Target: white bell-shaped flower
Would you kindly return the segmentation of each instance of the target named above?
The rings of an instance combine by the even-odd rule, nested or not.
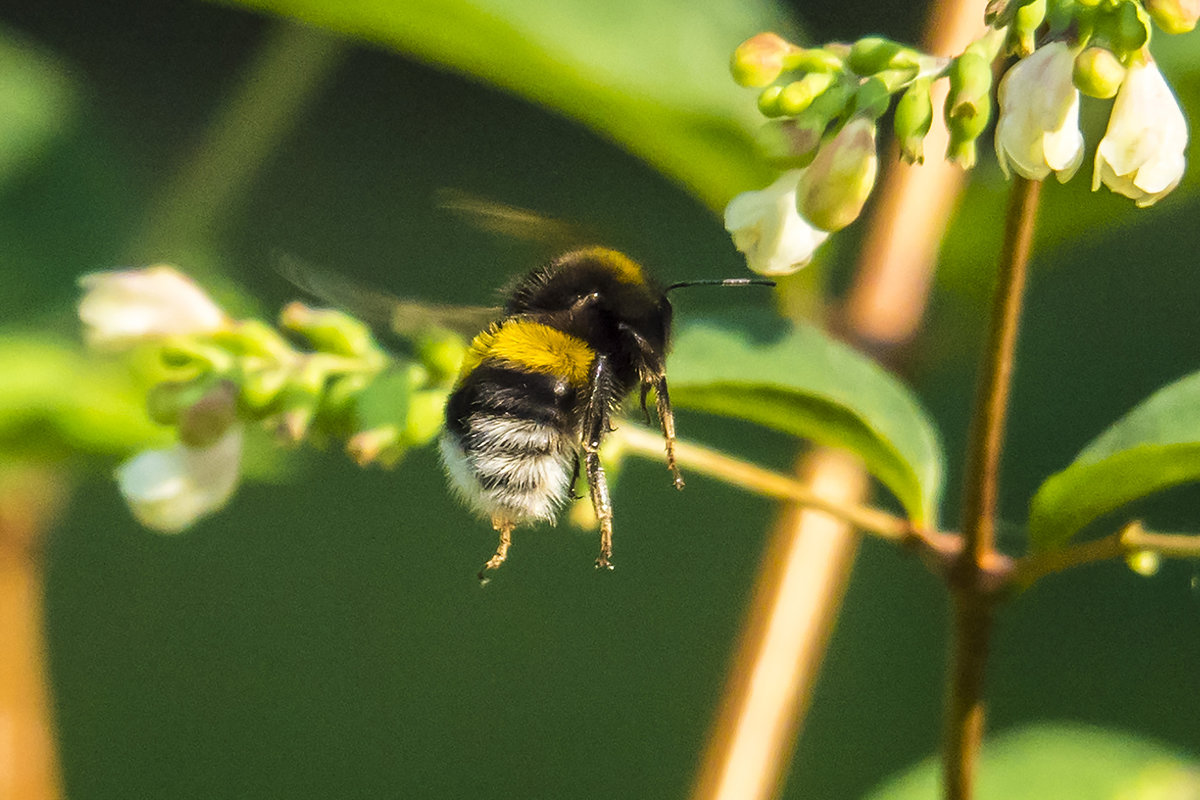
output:
[[[995,147],[998,161],[1006,177],[1012,172],[1030,180],[1044,180],[1052,170],[1060,182],[1068,181],[1080,166],[1084,153],[1084,140],[1079,128],[1080,95],[1072,80],[1075,55],[1065,42],[1054,42],[1041,47],[1008,70],[998,88],[999,116],[995,133]]]
[[[168,449],[144,451],[119,466],[116,475],[120,490],[136,518],[145,526],[161,533],[178,533],[201,518],[222,508],[232,496],[239,480],[244,428],[236,423],[212,445],[201,448],[193,448],[180,444]]]
[[[1181,181],[1186,165],[1185,153],[1188,139],[1186,120],[1172,91],[1154,61],[1131,65],[1115,100],[1105,135],[1097,148],[1093,181],[1093,190],[1104,184],[1111,190],[1134,200],[1139,207],[1149,206],[1171,191]]]
[[[745,192],[734,197],[726,207],[724,218],[725,226],[732,236],[735,247],[744,254],[751,270],[762,275],[775,276],[793,273],[809,263],[817,249],[830,234],[813,226],[797,212],[797,187],[804,170],[790,170],[765,189]]]
[[[169,266],[159,265],[143,269],[91,273],[79,278],[84,294],[79,304],[79,315],[85,326],[85,335],[89,345],[100,348],[113,349],[127,347],[142,341],[178,334],[202,333],[217,330],[229,324],[229,319],[219,306],[191,279]]]

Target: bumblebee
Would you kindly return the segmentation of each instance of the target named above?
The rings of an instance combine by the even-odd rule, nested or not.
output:
[[[454,491],[476,512],[489,519],[500,537],[496,551],[480,571],[480,580],[506,561],[514,528],[525,522],[552,522],[572,494],[582,465],[602,537],[596,568],[612,569],[613,509],[599,449],[625,396],[638,387],[644,414],[651,389],[664,440],[667,466],[678,490],[685,486],[674,459],[675,426],[665,372],[665,357],[669,344],[672,310],[666,291],[693,284],[741,285],[771,282],[748,279],[686,282],[662,289],[637,262],[617,251],[599,246],[566,252],[519,279],[512,287],[501,317],[473,339],[446,408],[440,451]]]
[[[509,288],[503,308],[430,306],[363,289],[347,281],[288,259],[281,267],[286,277],[305,291],[388,327],[405,339],[433,326],[478,333],[471,341],[445,410],[445,427],[438,446],[453,491],[473,510],[490,521],[499,536],[497,549],[478,574],[481,581],[506,560],[516,526],[539,521],[552,523],[573,494],[582,467],[602,536],[596,568],[612,569],[613,509],[599,450],[625,397],[639,387],[641,409],[649,420],[647,401],[651,390],[664,439],[666,462],[678,490],[685,486],[674,459],[675,424],[664,370],[670,339],[672,308],[666,294],[677,288],[699,285],[774,285],[773,281],[747,278],[685,281],[662,288],[639,264],[621,252],[600,246],[571,249],[516,280]],[[531,211],[480,200],[461,192],[443,191],[442,206],[467,216],[477,226],[518,238],[579,240],[574,227]]]

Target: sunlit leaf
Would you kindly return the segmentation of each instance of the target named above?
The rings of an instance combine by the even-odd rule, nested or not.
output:
[[[1032,502],[1029,527],[1031,542],[1035,549],[1044,550],[1061,545],[1091,521],[1130,502],[1172,486],[1200,480],[1200,373],[1194,373],[1157,391],[1092,441],[1066,469],[1048,478],[1038,490]]]
[[[1190,759],[1159,744],[1120,732],[1079,725],[1035,725],[1004,734],[985,744],[977,774],[975,800],[1160,800],[1197,797],[1200,792],[1200,762]],[[930,758],[868,794],[867,800],[936,800],[941,797],[939,759]]]
[[[677,406],[748,420],[785,433],[853,451],[864,459],[869,470],[896,495],[914,522],[935,524],[942,482],[943,458],[936,429],[918,403],[902,384],[869,359],[814,327],[763,319],[745,325],[702,320],[681,326],[668,364],[672,399]]]
[[[771,0],[718,0],[701,4],[680,0],[637,0],[534,2],[527,0],[408,0],[402,3],[368,0],[331,3],[324,0],[236,0],[240,5],[272,12],[389,47],[484,80],[585,123],[686,185],[713,208],[720,208],[734,193],[770,182],[770,175],[757,153],[753,136],[760,122],[753,93],[735,86],[727,70],[731,53],[742,40],[765,29],[789,30],[785,13]]]

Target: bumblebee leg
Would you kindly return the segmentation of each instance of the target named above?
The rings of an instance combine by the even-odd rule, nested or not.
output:
[[[612,548],[613,528],[612,524],[613,512],[606,477],[597,452],[593,450],[585,450],[585,461],[592,503],[600,525],[601,540],[600,551],[595,564],[597,569],[612,569]]]
[[[578,500],[583,499],[581,495],[576,494],[576,487],[580,472],[580,459],[577,451],[573,460],[572,473],[569,485],[569,495],[572,500]]]
[[[676,438],[674,419],[665,376],[660,375],[655,381],[656,406],[665,442],[667,465],[673,476],[675,488],[682,490],[685,484],[682,476],[677,466],[674,446]]]
[[[487,573],[498,568],[505,562],[511,543],[511,534],[516,524],[505,518],[501,517],[493,517],[492,521],[494,529],[499,532],[499,541],[495,553],[482,567],[477,576],[482,586],[490,580]]]
[[[651,418],[650,413],[647,407],[647,399],[651,386],[648,382],[643,381],[640,388],[640,406],[647,424],[651,424]]]
[[[610,430],[610,415],[614,397],[614,389],[606,357],[598,356],[592,371],[590,396],[583,415],[581,449],[588,480],[592,504],[600,525],[601,545],[596,564],[597,569],[612,569],[612,506],[605,474],[600,461],[599,450],[603,436]]]

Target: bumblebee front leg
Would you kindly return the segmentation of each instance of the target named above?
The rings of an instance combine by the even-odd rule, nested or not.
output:
[[[675,488],[681,491],[684,487],[685,483],[676,463],[675,446],[676,435],[674,419],[665,376],[661,375],[655,380],[656,408],[664,438],[667,461],[667,465],[673,476]]]
[[[483,566],[477,575],[481,585],[485,585],[490,579],[486,574],[498,568],[505,562],[511,543],[511,535],[515,525],[512,521],[504,517],[494,516],[492,520],[493,527],[499,534],[499,541],[495,553]]]
[[[596,569],[612,569],[612,506],[605,474],[600,461],[599,451],[603,437],[609,430],[611,410],[614,398],[614,387],[607,360],[604,356],[598,356],[592,369],[590,395],[583,415],[581,448],[590,491],[591,502],[600,525],[601,541],[600,552],[596,562]]]

